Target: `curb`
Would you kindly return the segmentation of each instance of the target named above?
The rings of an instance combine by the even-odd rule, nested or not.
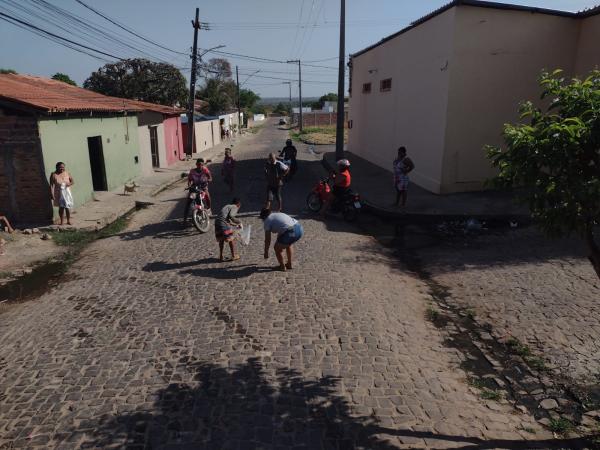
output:
[[[438,223],[441,221],[459,221],[467,219],[475,219],[481,221],[517,221],[523,225],[529,225],[533,223],[531,216],[520,214],[445,214],[441,213],[435,214],[404,213],[390,210],[375,204],[366,199],[361,194],[361,202],[365,211],[379,218],[396,220],[403,223],[422,224],[427,224]],[[324,155],[321,161],[323,167],[329,173],[335,170]]]

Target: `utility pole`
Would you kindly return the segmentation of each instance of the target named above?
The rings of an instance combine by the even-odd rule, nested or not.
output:
[[[239,74],[238,67],[236,64],[236,72],[237,92],[237,100],[238,120],[238,131],[241,135],[241,119],[240,98],[240,91]]]
[[[298,79],[299,87],[299,131],[302,132],[303,128],[303,109],[302,104],[301,71],[301,62],[298,58],[298,60],[291,60],[286,62],[289,63],[296,63],[298,64],[299,76],[299,81]]]
[[[198,32],[200,28],[199,17],[199,8],[196,8],[195,15],[195,20],[191,22],[194,28],[194,37],[192,55],[192,61],[190,83],[190,90],[188,110],[188,145],[189,153],[186,153],[190,158],[194,151],[194,130],[195,126],[194,117],[195,90],[197,71],[197,48]]]
[[[286,84],[289,85],[289,103],[290,111],[291,113],[292,105],[292,99],[291,88],[292,82],[290,81],[285,81],[287,82],[282,82],[282,84]]]
[[[336,134],[336,160],[344,159],[344,133],[345,113],[344,109],[345,77],[345,0],[341,0],[340,21],[339,61],[338,76],[338,92],[337,111]]]

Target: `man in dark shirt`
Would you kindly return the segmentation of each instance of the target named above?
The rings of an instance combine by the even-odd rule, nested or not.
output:
[[[281,151],[279,155],[284,161],[285,165],[289,163],[290,170],[287,176],[286,180],[290,181],[292,177],[297,171],[297,149],[293,144],[291,139],[286,140],[286,145]]]
[[[265,165],[265,174],[267,181],[267,200],[265,206],[266,209],[271,209],[271,204],[276,197],[278,204],[278,209],[274,211],[279,213],[282,209],[282,195],[281,191],[283,183],[283,179],[289,171],[289,167],[280,161],[278,161],[273,153],[270,153],[267,161]]]

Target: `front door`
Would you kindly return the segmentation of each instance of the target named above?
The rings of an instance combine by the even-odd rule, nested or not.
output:
[[[159,158],[158,143],[157,126],[152,126],[154,127],[149,127],[150,133],[150,141],[152,161],[152,167],[159,167]]]
[[[106,191],[108,190],[107,186],[104,157],[103,155],[102,140],[101,136],[96,136],[92,137],[87,137],[88,145],[90,165],[92,177],[93,187],[94,191]]]

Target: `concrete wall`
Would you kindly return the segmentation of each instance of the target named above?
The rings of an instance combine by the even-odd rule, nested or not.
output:
[[[32,116],[5,115],[0,111],[0,215],[6,215],[13,224],[29,223],[38,224],[45,224],[50,223],[52,216],[52,211],[49,186],[45,170],[38,133],[37,120]]]
[[[585,19],[581,21],[577,56],[575,68],[575,74],[582,77],[587,76],[591,70],[600,69],[600,15],[596,15]]]
[[[569,74],[574,66],[580,20],[543,14],[466,6],[456,7],[456,25],[454,34],[447,39],[454,42],[454,52],[448,63],[447,71],[450,75],[449,95],[441,193],[483,189],[485,180],[496,174],[483,149],[486,144],[503,145],[501,134],[505,123],[519,122],[518,105],[525,100],[539,101],[540,92],[538,78],[542,69],[563,68]]]
[[[171,117],[165,115],[163,123],[164,127],[166,160],[166,164],[169,166],[185,158],[182,136],[181,120],[179,116]]]
[[[218,129],[218,120],[214,120],[212,121],[203,121],[195,123],[195,130],[196,152],[200,153],[208,149],[212,148],[213,144],[213,138],[211,134],[213,132],[211,129],[211,122],[213,125],[213,130],[216,126]]]
[[[153,175],[154,169],[152,165],[152,160],[150,134],[150,127],[157,127],[158,152],[159,160],[159,167],[168,167],[166,147],[165,149],[165,132],[163,122],[163,114],[151,111],[144,111],[138,115],[138,133],[140,156],[140,162],[141,174],[145,176]]]
[[[45,167],[47,177],[55,168],[55,162],[60,161],[65,163],[67,169],[74,178],[75,184],[72,190],[76,208],[92,198],[93,189],[87,138],[101,135],[108,189],[112,190],[122,186],[125,182],[129,181],[141,173],[140,163],[135,163],[135,157],[140,157],[138,137],[138,120],[136,116],[119,116],[121,117],[49,118],[43,118],[39,120],[39,129]]]
[[[416,166],[411,178],[420,185],[433,192],[440,192],[442,176],[442,158],[445,142],[446,116],[448,97],[449,73],[447,66],[451,59],[453,43],[455,7],[415,28],[353,59],[349,120],[353,123],[349,133],[348,150],[390,171],[399,146],[405,145]],[[390,91],[380,93],[380,81],[392,77],[392,87]],[[371,94],[362,93],[363,83],[371,82]],[[391,185],[392,180],[379,180]]]
[[[147,124],[144,126],[139,126],[137,132],[138,130],[138,138],[140,153],[139,162],[140,160],[140,173],[144,176],[149,176],[153,174],[154,170],[152,163],[151,155],[150,150],[150,136]]]

